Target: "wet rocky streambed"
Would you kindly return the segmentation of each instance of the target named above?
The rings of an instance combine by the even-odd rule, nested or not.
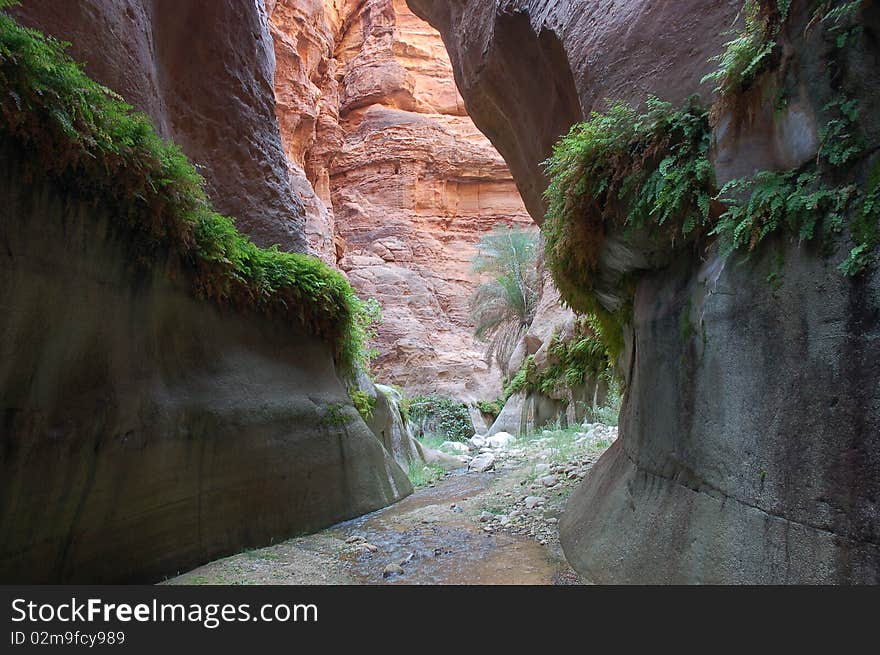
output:
[[[519,439],[494,451],[495,471],[479,472],[462,467],[392,506],[312,534],[218,560],[168,580],[165,584],[586,584],[566,563],[559,544],[557,524],[571,491],[616,436],[616,429],[597,424],[572,430],[546,431],[530,439]]]

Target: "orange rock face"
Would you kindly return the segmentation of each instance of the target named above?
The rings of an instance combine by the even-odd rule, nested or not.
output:
[[[531,223],[505,162],[469,119],[455,85],[451,67],[439,33],[411,13],[403,0],[272,0],[268,1],[276,54],[276,100],[280,127],[293,178],[307,208],[307,235],[314,250],[345,271],[362,297],[376,297],[384,307],[376,371],[382,381],[400,385],[410,392],[439,392],[469,399],[494,397],[500,391],[499,372],[484,364],[481,345],[474,341],[467,302],[477,281],[469,268],[479,237],[498,223]]]

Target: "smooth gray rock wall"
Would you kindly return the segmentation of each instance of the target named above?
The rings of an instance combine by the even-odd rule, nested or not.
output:
[[[389,504],[411,492],[410,481],[357,414],[336,375],[329,345],[282,323],[219,309],[187,294],[183,273],[170,262],[147,269],[138,264],[131,235],[117,227],[112,212],[77,202],[40,181],[25,181],[8,150],[0,156],[0,583],[112,583],[157,581],[218,557],[318,529]]]

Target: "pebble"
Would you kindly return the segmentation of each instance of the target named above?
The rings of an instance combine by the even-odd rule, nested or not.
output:
[[[359,561],[367,560],[372,558],[374,550],[372,551],[364,545],[358,545],[355,551],[355,558]]]
[[[533,509],[544,503],[546,499],[544,497],[536,496],[529,496],[524,499],[525,507],[528,509]]]

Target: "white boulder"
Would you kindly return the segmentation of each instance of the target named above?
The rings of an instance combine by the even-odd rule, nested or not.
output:
[[[469,443],[470,443],[472,447],[478,450],[482,448],[486,445],[486,440],[484,436],[478,435],[474,435],[469,439]]]
[[[469,469],[478,472],[485,472],[494,469],[495,465],[495,456],[491,453],[484,453],[479,455],[478,455],[471,460],[469,464]]]
[[[515,441],[515,437],[509,433],[505,432],[499,432],[486,439],[486,444],[493,448],[506,448]]]

